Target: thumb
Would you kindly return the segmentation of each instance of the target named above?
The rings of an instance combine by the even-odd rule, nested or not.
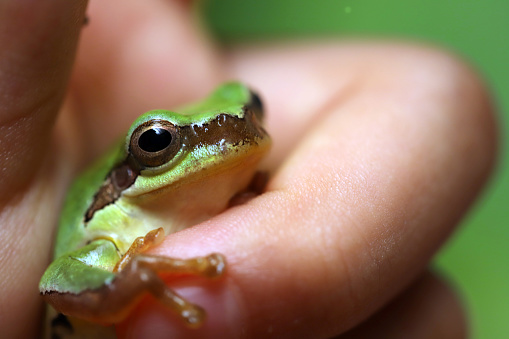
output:
[[[74,55],[75,46],[83,20],[86,1],[80,0],[69,1],[65,0],[42,1],[36,0],[2,0],[0,4],[0,196],[0,234],[2,241],[0,252],[0,287],[2,291],[0,298],[1,311],[0,324],[2,335],[7,338],[21,338],[36,337],[41,301],[37,296],[36,286],[46,257],[41,255],[41,249],[49,247],[49,237],[42,237],[49,232],[41,219],[49,219],[50,213],[46,210],[37,215],[37,205],[28,189],[46,156],[53,124],[61,103]]]
[[[3,193],[2,200],[13,196],[13,192],[22,188],[35,173],[45,153],[51,132],[51,128],[62,100],[73,59],[78,35],[82,25],[86,1],[48,1],[8,0],[0,3],[0,85],[0,160],[3,165],[0,170],[0,189]]]

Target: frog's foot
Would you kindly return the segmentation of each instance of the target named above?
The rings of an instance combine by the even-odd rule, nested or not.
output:
[[[224,257],[220,254],[212,254],[208,256],[189,259],[177,259],[152,255],[138,254],[132,258],[111,282],[97,289],[85,291],[79,294],[63,293],[48,293],[44,297],[62,313],[79,317],[87,320],[105,324],[118,322],[124,319],[135,304],[147,291],[182,318],[186,325],[193,328],[198,327],[202,324],[205,318],[205,311],[200,307],[187,301],[170,289],[156,273],[173,273],[179,275],[189,274],[212,278],[221,276],[224,272],[226,266]]]
[[[152,255],[138,255],[134,257],[119,275],[119,279],[126,281],[133,279],[139,280],[140,284],[162,303],[175,312],[181,317],[188,326],[193,327],[197,327],[201,325],[205,318],[205,311],[199,306],[189,302],[170,289],[159,277],[155,272],[166,272],[178,274],[188,274],[199,275],[208,278],[215,278],[221,276],[225,270],[225,260],[222,255],[215,253],[205,257],[201,257],[190,259],[177,259]]]

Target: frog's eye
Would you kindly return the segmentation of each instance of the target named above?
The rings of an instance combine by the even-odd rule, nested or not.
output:
[[[136,128],[131,137],[129,149],[131,154],[142,167],[155,167],[163,165],[172,159],[178,152],[181,146],[178,127],[164,120],[151,120],[142,124]]]

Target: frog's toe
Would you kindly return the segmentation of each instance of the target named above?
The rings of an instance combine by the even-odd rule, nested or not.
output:
[[[216,277],[223,275],[226,269],[226,261],[225,257],[221,254],[217,253],[213,253],[204,258],[207,262],[205,263],[206,267],[204,271],[204,275],[211,278]]]
[[[196,328],[200,327],[203,323],[205,319],[206,315],[206,312],[200,307],[196,305],[190,305],[190,307],[181,311],[180,315],[184,320],[187,326],[191,328]]]

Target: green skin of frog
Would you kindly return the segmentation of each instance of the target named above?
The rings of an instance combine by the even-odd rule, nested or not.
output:
[[[173,311],[190,327],[201,326],[206,315],[202,308],[187,301],[176,294],[159,278],[158,273],[194,274],[210,278],[221,276],[226,268],[225,258],[218,253],[191,259],[180,259],[144,254],[146,250],[160,243],[165,236],[196,224],[224,211],[239,192],[244,192],[252,181],[258,163],[270,148],[270,138],[261,126],[263,115],[260,99],[245,86],[239,83],[226,83],[202,101],[187,106],[176,111],[154,110],[141,115],[131,126],[124,141],[96,162],[75,181],[69,190],[60,219],[53,261],[44,273],[39,285],[41,295],[56,311],[71,317],[104,324],[116,323],[124,319],[142,295],[148,292]]]

